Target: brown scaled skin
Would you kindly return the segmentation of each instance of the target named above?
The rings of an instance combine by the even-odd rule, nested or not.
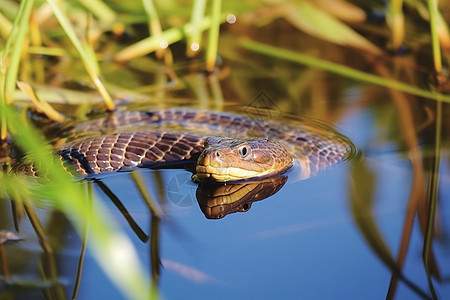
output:
[[[285,148],[280,143],[265,139],[235,139],[219,137],[208,137],[205,143],[205,148],[199,157],[196,168],[196,179],[201,181],[207,179],[219,182],[236,181],[252,178],[264,177],[271,176],[283,173],[291,167],[293,163],[293,159]]]

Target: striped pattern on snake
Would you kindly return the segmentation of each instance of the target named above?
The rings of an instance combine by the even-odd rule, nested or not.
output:
[[[217,162],[220,152],[235,155],[233,160],[248,159],[249,154],[262,156],[261,143],[256,143],[259,150],[253,151],[248,141],[258,138],[271,147],[272,156],[279,156],[265,159],[274,159],[276,166],[272,166],[271,173],[264,171],[264,176],[283,173],[292,165],[292,161],[300,165],[300,179],[304,179],[316,174],[321,170],[347,158],[354,152],[354,146],[347,138],[326,127],[310,125],[298,122],[286,124],[274,121],[253,119],[235,114],[184,109],[168,109],[148,112],[132,112],[116,113],[106,118],[94,120],[75,126],[65,133],[70,141],[59,149],[62,160],[73,166],[78,173],[84,176],[94,174],[116,171],[124,168],[143,167],[160,167],[167,163],[189,161],[195,163],[198,157],[205,158],[201,153],[206,153],[210,147],[217,147],[211,153],[216,156],[208,160],[215,161],[214,171],[228,172],[224,164]],[[216,181],[224,181],[242,179],[236,173],[217,176]],[[226,142],[225,149],[219,147],[216,139],[231,140],[232,149]],[[262,170],[262,158],[253,166]],[[205,143],[209,137],[210,143]],[[211,139],[217,142],[211,144]],[[202,168],[202,172],[208,168]]]

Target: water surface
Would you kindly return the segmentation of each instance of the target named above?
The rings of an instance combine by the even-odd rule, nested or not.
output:
[[[289,180],[275,195],[245,207],[248,211],[228,214],[217,220],[205,217],[196,200],[197,185],[190,181],[190,173],[184,170],[139,170],[153,196],[165,207],[168,216],[156,223],[127,172],[102,177],[100,182],[121,200],[115,203],[106,195],[98,183],[92,182],[98,201],[104,202],[133,242],[143,266],[151,273],[151,258],[160,259],[161,265],[153,264],[153,271],[160,272],[157,283],[163,299],[204,299],[208,298],[233,299],[379,299],[387,297],[390,284],[396,273],[393,267],[402,251],[406,252],[403,266],[399,267],[403,276],[391,290],[394,299],[432,299],[423,258],[424,236],[419,224],[419,216],[427,215],[427,203],[414,205],[411,227],[406,226],[409,206],[417,193],[428,190],[430,174],[437,174],[439,181],[435,231],[436,235],[432,242],[435,270],[432,282],[439,299],[446,299],[450,294],[448,279],[450,260],[449,252],[448,157],[448,131],[443,131],[439,171],[432,168],[435,144],[436,102],[408,96],[399,96],[384,88],[369,86],[316,70],[246,54],[247,63],[258,62],[262,66],[255,70],[224,55],[224,68],[230,67],[232,71],[219,82],[221,97],[214,93],[211,82],[201,73],[187,72],[185,80],[192,86],[203,84],[212,91],[205,96],[202,89],[168,90],[165,95],[156,96],[144,104],[152,108],[181,106],[243,112],[260,104],[278,112],[277,118],[284,119],[288,114],[325,122],[350,138],[357,145],[358,155],[303,181]],[[2,295],[6,299],[52,299],[48,294],[71,296],[76,289],[79,299],[122,299],[121,294],[101,271],[88,251],[79,274],[80,283],[76,288],[77,267],[84,246],[68,221],[61,214],[38,207],[39,216],[55,253],[48,256],[26,217],[20,221],[20,236],[23,240],[0,246],[2,262],[7,261],[1,274],[13,284],[2,284]],[[13,232],[10,201],[1,200],[0,228]],[[50,262],[56,265],[58,282],[44,279],[40,270]],[[344,58],[353,63],[362,57],[351,52]],[[318,42],[318,46],[327,46],[329,56],[337,47]],[[401,246],[401,241],[411,230],[408,246]],[[122,109],[144,108],[136,103]],[[150,248],[152,238],[159,251]],[[449,107],[443,104],[442,111],[445,116]],[[128,221],[124,216],[124,207],[129,214]]]

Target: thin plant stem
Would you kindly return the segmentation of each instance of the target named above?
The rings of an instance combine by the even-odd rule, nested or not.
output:
[[[12,24],[11,23],[5,16],[0,13],[0,37],[1,37],[6,40],[8,38],[12,28]]]
[[[98,0],[78,0],[81,4],[95,15],[100,21],[106,25],[109,25],[114,22],[117,18],[116,13],[107,5],[106,5],[104,1]]]
[[[402,129],[404,139],[407,145],[413,170],[411,187],[401,238],[398,254],[396,262],[399,270],[402,270],[408,249],[409,245],[416,213],[420,202],[425,200],[425,189],[424,182],[425,182],[422,162],[421,158],[422,156],[420,151],[418,138],[416,133],[409,99],[405,94],[395,90],[391,90],[390,93],[396,108],[399,119],[399,123]],[[393,299],[395,294],[398,281],[398,274],[393,272],[386,299]],[[385,78],[391,77],[387,68],[381,64],[376,64],[375,67],[378,73]]]
[[[428,8],[430,19],[430,27],[432,44],[433,54],[433,58],[435,70],[438,74],[443,72],[442,71],[442,62],[441,53],[437,28],[437,17],[438,13],[437,0],[427,0]]]
[[[434,162],[430,176],[430,183],[428,197],[429,204],[428,207],[428,216],[424,238],[423,259],[426,271],[428,283],[433,299],[437,299],[437,297],[432,280],[431,270],[430,266],[432,246],[432,242],[434,234],[435,215],[438,196],[439,172],[441,142],[442,120],[442,104],[437,97],[436,110],[436,119],[435,144],[433,162]]]
[[[155,215],[152,215],[151,223],[150,246],[150,258],[152,278],[151,287],[151,299],[158,299],[159,289],[159,281],[161,269],[160,246],[160,227],[161,219]]]
[[[88,247],[98,263],[104,271],[122,292],[130,299],[148,299],[148,276],[143,270],[132,242],[112,220],[109,214],[105,214],[109,210],[99,201],[94,209],[86,203],[86,192],[82,190],[80,185],[72,181],[70,176],[62,167],[59,159],[49,154],[45,147],[45,143],[42,137],[34,127],[25,125],[23,121],[19,119],[16,113],[11,107],[4,105],[0,102],[0,111],[7,111],[8,121],[15,130],[12,135],[18,146],[26,152],[32,152],[34,162],[39,162],[42,173],[47,175],[48,181],[45,185],[28,179],[11,175],[0,179],[0,185],[9,192],[13,189],[17,189],[18,183],[28,187],[33,199],[46,199],[52,203],[53,207],[62,210],[70,220],[79,234],[83,232],[85,222],[89,223],[89,233],[92,237]],[[120,256],[120,260],[116,259]]]
[[[195,55],[201,47],[201,35],[202,31],[201,26],[201,21],[204,17],[205,10],[206,6],[206,0],[195,0],[193,4],[190,23],[192,24],[192,32],[188,39],[186,53],[189,58]]]
[[[160,218],[162,215],[161,209],[158,206],[148,190],[142,177],[140,173],[133,171],[130,174],[130,175],[138,190],[140,194],[144,200],[147,206],[151,212],[152,216]]]
[[[211,24],[208,37],[208,41],[206,53],[206,71],[210,73],[214,71],[217,54],[220,26],[221,20],[220,15],[221,17],[221,8],[222,0],[213,0],[211,11]]]
[[[346,66],[316,58],[303,54],[278,48],[273,46],[245,39],[241,39],[239,43],[243,48],[254,52],[281,59],[325,70],[352,79],[382,86],[386,88],[395,89],[399,91],[429,99],[435,100],[438,95],[441,101],[448,103],[450,103],[450,96],[434,92],[421,89],[408,84],[374,75],[350,68]]]
[[[157,11],[153,2],[153,0],[142,0],[144,8],[146,12],[149,19],[148,18],[148,23],[149,31],[151,36],[160,36],[162,29],[159,16]],[[164,55],[165,49],[166,48],[161,47],[160,49],[156,50],[156,56],[158,59],[162,59]]]
[[[31,1],[21,1],[18,15],[13,26],[13,29],[7,41],[2,60],[2,72],[5,76],[2,94],[7,104],[12,103],[13,99],[13,94],[15,89],[17,76],[20,63],[20,59],[22,54],[23,45],[28,28],[29,20],[34,1],[30,0]],[[7,63],[8,59],[9,55],[9,63]]]
[[[389,3],[389,12],[387,18],[389,26],[391,30],[392,47],[395,51],[400,48],[402,44],[404,39],[405,29],[403,10],[403,0],[390,0]]]
[[[72,294],[72,299],[78,299],[78,295],[82,277],[85,258],[87,247],[88,232],[88,228],[87,223],[85,223],[80,236],[81,238],[81,248],[77,267],[76,280],[75,278],[74,288]],[[93,189],[92,182],[87,182],[87,190],[88,200],[91,205],[93,202]]]
[[[119,62],[125,62],[134,58],[142,56],[153,52],[161,48],[162,44],[166,45],[170,45],[181,40],[185,37],[191,36],[192,32],[192,23],[188,23],[183,26],[178,28],[174,27],[166,30],[162,32],[160,36],[153,36],[142,40],[122,50],[115,55],[115,60]],[[201,30],[205,30],[211,27],[212,22],[209,17],[206,17],[201,20],[200,25]],[[220,21],[224,20],[226,16],[221,16]]]
[[[34,2],[33,0],[21,1],[18,12],[6,43],[0,63],[0,101],[4,104],[8,104],[12,102],[15,88],[15,83],[16,81],[22,53],[22,48],[28,27],[28,22]],[[7,128],[7,116],[3,109],[0,113],[1,122],[0,135],[0,141],[5,141],[8,135]]]
[[[69,21],[57,4],[55,0],[47,0],[47,2],[51,8],[55,16],[65,32],[65,33],[77,51],[80,57],[87,72],[103,99],[106,105],[107,109],[111,111],[115,109],[115,105],[112,99],[102,81],[99,76],[100,71],[96,59],[95,61],[95,56],[87,46],[83,46],[82,42],[78,38],[74,30]]]
[[[47,267],[46,270],[43,270],[45,277],[49,277],[51,281],[57,283],[55,291],[54,289],[53,291],[56,299],[65,299],[66,297],[64,290],[58,280],[57,262],[56,261],[54,252],[43,227],[33,207],[27,203],[23,203],[25,210],[32,225],[36,233],[39,238],[41,245],[45,254]]]

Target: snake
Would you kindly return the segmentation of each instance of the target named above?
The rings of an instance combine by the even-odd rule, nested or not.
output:
[[[269,119],[230,113],[180,108],[174,108],[151,111],[127,111],[75,125],[65,131],[65,136],[68,141],[59,148],[58,153],[67,170],[84,177],[141,167],[150,168],[162,168],[180,164],[195,166],[195,181],[235,182],[273,177],[284,173],[297,163],[300,167],[299,179],[304,179],[316,174],[320,171],[350,157],[355,147],[349,139],[326,126],[316,126],[307,123],[297,122],[284,123]],[[31,166],[26,172],[37,175],[36,166]]]

